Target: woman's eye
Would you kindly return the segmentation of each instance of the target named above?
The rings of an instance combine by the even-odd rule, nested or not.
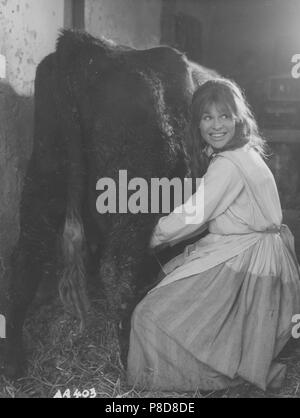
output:
[[[207,121],[211,120],[211,117],[208,115],[205,116],[204,115],[202,119],[205,121]]]
[[[220,117],[222,117],[222,119],[228,119],[230,116],[226,114],[224,114]]]

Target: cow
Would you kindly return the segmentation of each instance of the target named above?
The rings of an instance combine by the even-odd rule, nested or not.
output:
[[[142,50],[117,45],[104,39],[98,39],[83,31],[63,30],[59,35],[55,51],[43,59],[37,68],[35,83],[35,117],[33,150],[25,178],[20,207],[20,237],[11,257],[11,274],[5,362],[5,373],[12,378],[23,373],[25,361],[22,343],[22,329],[27,310],[35,295],[45,267],[53,264],[53,260],[58,260],[60,298],[67,309],[77,314],[83,324],[89,308],[89,301],[86,290],[86,266],[89,253],[97,254],[98,274],[102,281],[111,317],[120,327],[121,337],[128,334],[128,324],[132,310],[155,276],[153,257],[148,250],[151,235],[161,213],[99,213],[95,204],[100,192],[95,189],[98,180],[105,177],[117,181],[120,170],[126,170],[128,178],[140,177],[148,182],[153,178],[183,178],[190,174],[189,158],[193,145],[187,130],[191,98],[196,87],[208,79],[214,77],[215,73],[188,60],[184,54],[173,48],[165,46]]]

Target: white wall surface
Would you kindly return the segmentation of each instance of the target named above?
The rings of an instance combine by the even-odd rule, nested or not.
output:
[[[103,36],[121,44],[131,46],[138,48],[146,48],[159,45],[161,32],[160,27],[161,8],[162,0],[86,0],[85,11],[85,20],[86,30],[95,36]]]
[[[3,60],[5,57],[6,69],[6,79],[19,94],[31,95],[33,91],[33,84],[36,67],[42,58],[54,50],[55,44],[59,29],[63,27],[64,19],[64,0],[0,0],[0,53],[2,56],[2,76],[3,74]]]

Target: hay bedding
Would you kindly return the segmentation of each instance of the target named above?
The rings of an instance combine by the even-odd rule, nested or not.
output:
[[[0,398],[52,398],[60,390],[63,395],[68,388],[72,396],[77,389],[80,393],[94,389],[98,397],[114,398],[121,397],[169,397],[174,398],[197,397],[293,397],[300,398],[300,340],[293,340],[280,355],[281,361],[288,365],[288,374],[284,385],[280,390],[269,392],[263,392],[251,385],[245,384],[236,388],[210,393],[197,392],[193,393],[168,393],[138,392],[133,388],[127,386],[125,371],[121,365],[115,329],[109,319],[105,301],[101,289],[93,290],[92,310],[88,317],[86,329],[79,335],[79,323],[68,314],[64,312],[57,297],[46,304],[35,303],[26,322],[24,334],[28,357],[28,371],[25,377],[15,382],[8,381],[4,377],[0,377]]]

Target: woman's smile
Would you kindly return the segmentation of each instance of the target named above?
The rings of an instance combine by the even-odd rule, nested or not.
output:
[[[222,132],[220,133],[210,133],[209,135],[214,138],[218,139],[223,138],[226,134],[227,136],[227,132]]]

